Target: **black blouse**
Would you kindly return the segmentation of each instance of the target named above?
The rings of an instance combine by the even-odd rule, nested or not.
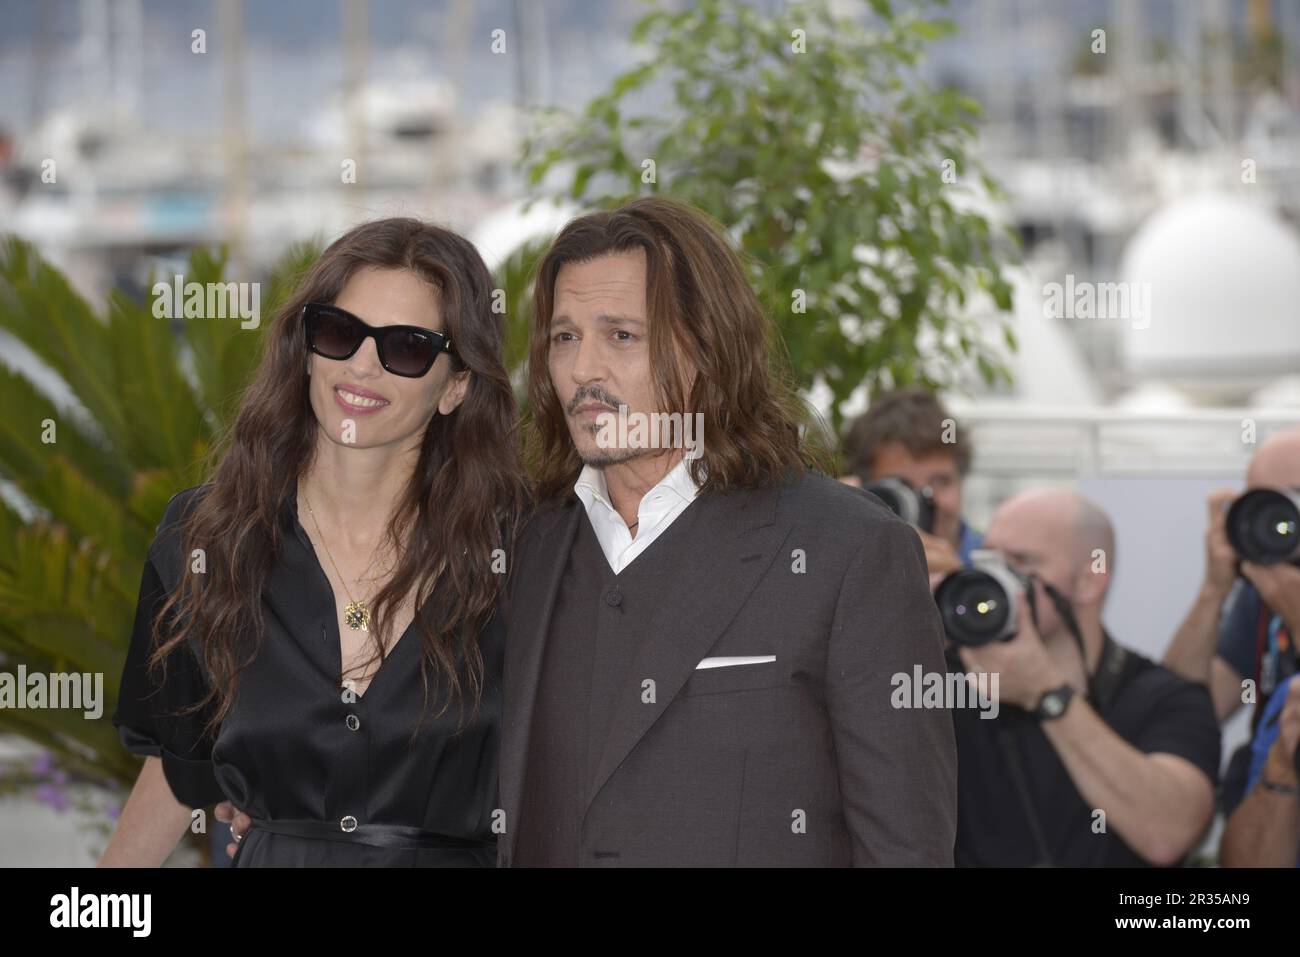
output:
[[[414,622],[394,645],[361,696],[342,688],[339,624],[331,585],[298,518],[295,493],[283,504],[284,545],[263,592],[264,638],[256,659],[241,674],[232,706],[213,740],[202,733],[205,713],[178,715],[175,710],[201,700],[209,686],[199,661],[189,648],[178,648],[168,657],[165,681],[148,672],[149,629],[164,600],[190,568],[176,529],[186,504],[202,486],[179,493],[170,501],[145,563],[135,623],[113,720],[124,745],[135,754],[160,757],[168,784],[179,801],[197,809],[228,798],[256,822],[240,844],[233,866],[495,866],[494,811],[496,807],[504,630],[498,612],[480,637],[486,679],[478,714],[468,700],[459,734],[460,706],[454,702],[438,717],[442,702],[431,675],[428,715],[413,748],[409,739],[426,705],[420,675],[420,637]]]

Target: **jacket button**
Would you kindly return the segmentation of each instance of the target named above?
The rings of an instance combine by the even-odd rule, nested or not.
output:
[[[351,833],[357,828],[357,819],[353,816],[349,815],[342,818],[340,822],[340,827],[343,832]]]
[[[360,726],[359,718],[354,714],[348,714],[346,717],[346,724],[349,729],[356,732]]]
[[[611,607],[616,607],[620,605],[622,600],[622,593],[616,589],[606,592],[604,597],[605,603]]]

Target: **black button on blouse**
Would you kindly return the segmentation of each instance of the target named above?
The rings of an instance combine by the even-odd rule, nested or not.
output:
[[[171,652],[164,681],[148,672],[149,630],[163,602],[189,568],[175,526],[200,486],[172,497],[145,563],[135,623],[113,720],[123,743],[133,754],[158,756],[176,799],[196,809],[228,798],[257,822],[240,843],[234,866],[495,866],[496,854],[492,822],[496,806],[504,632],[498,611],[481,636],[485,686],[477,716],[466,702],[463,728],[456,734],[462,711],[456,702],[435,718],[444,700],[431,680],[427,716],[413,747],[409,739],[426,706],[420,675],[420,635],[413,621],[378,668],[363,696],[342,688],[339,626],[332,588],[297,515],[296,494],[283,505],[284,545],[263,594],[264,638],[257,659],[241,674],[232,706],[213,741],[201,732],[206,714],[176,715],[175,710],[201,700],[209,687],[200,663],[187,647]]]

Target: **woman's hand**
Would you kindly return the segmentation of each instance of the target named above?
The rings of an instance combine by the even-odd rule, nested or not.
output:
[[[238,844],[252,824],[251,817],[238,809],[230,801],[224,801],[216,805],[214,814],[218,820],[230,824],[234,840],[226,845],[227,855],[233,859],[238,849]]]

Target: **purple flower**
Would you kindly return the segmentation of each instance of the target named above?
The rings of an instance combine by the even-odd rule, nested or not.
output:
[[[31,770],[34,775],[39,777],[43,777],[49,774],[53,768],[53,761],[51,752],[48,750],[42,750],[39,755],[32,761]]]
[[[61,812],[68,809],[70,802],[67,795],[57,787],[51,784],[45,784],[36,788],[35,795],[41,801]]]

